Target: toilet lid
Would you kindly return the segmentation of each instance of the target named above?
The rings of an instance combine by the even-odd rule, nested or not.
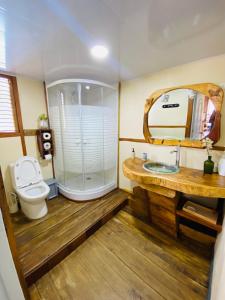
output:
[[[14,172],[15,180],[16,188],[20,188],[25,187],[29,185],[37,183],[43,180],[39,163],[36,159],[32,157],[25,156],[21,158],[15,163]]]

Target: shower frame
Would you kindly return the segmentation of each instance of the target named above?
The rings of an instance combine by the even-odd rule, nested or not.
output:
[[[96,188],[83,191],[78,190],[69,188],[62,184],[63,183],[58,182],[59,192],[71,200],[80,201],[92,200],[103,196],[118,187],[118,119],[119,121],[118,112],[119,101],[118,96],[118,88],[99,81],[83,79],[60,79],[62,80],[57,80],[51,83],[46,85],[47,104],[49,117],[50,116],[50,109],[48,91],[49,88],[56,86],[60,84],[70,83],[91,84],[112,89],[112,90],[116,91],[116,116],[117,114],[116,121],[116,139],[115,143],[116,147],[115,158],[115,167],[116,165],[115,174],[115,178],[114,182]],[[54,169],[54,156],[52,162]],[[49,118],[49,124],[51,128],[51,122]],[[82,158],[84,155],[82,152]],[[81,105],[81,103],[78,104]]]

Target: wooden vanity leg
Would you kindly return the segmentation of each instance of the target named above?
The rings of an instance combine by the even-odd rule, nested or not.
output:
[[[133,188],[133,194],[128,197],[129,201],[129,205],[131,210],[132,210],[132,214],[133,214],[148,223],[152,222],[151,221],[149,207],[149,200],[148,196],[147,191],[139,186]]]
[[[179,230],[180,220],[180,216],[176,215],[176,238],[180,237],[179,236]]]
[[[178,202],[180,197],[180,193],[173,190],[168,189],[150,185],[145,188],[138,186],[133,188],[133,194],[129,196],[129,205],[131,210],[133,214],[148,223],[152,223],[161,229],[165,232],[176,238],[178,237],[179,227],[179,216],[176,216],[176,210]]]
[[[152,223],[154,224],[165,232],[166,232],[177,239],[178,233],[179,221],[177,218],[176,214],[176,210],[180,195],[181,194],[176,192],[175,197],[171,198],[158,194],[154,192],[148,191],[149,200],[150,206],[150,211]]]

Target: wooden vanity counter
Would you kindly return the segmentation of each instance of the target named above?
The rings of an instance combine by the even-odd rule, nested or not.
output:
[[[203,171],[198,170],[189,168],[181,167],[179,173],[173,174],[154,174],[147,171],[143,169],[143,165],[144,161],[138,158],[127,158],[123,163],[123,174],[131,180],[136,182],[142,186],[154,185],[166,188],[172,190],[193,195],[201,196],[206,197],[221,198],[225,198],[225,176],[221,176],[217,174],[204,174]]]

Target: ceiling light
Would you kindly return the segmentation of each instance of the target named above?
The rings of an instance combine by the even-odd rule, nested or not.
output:
[[[101,45],[97,45],[91,48],[91,52],[92,56],[98,59],[102,59],[106,58],[109,52],[107,48],[105,46]]]
[[[86,90],[90,90],[90,86],[88,85],[86,85],[85,88]]]

